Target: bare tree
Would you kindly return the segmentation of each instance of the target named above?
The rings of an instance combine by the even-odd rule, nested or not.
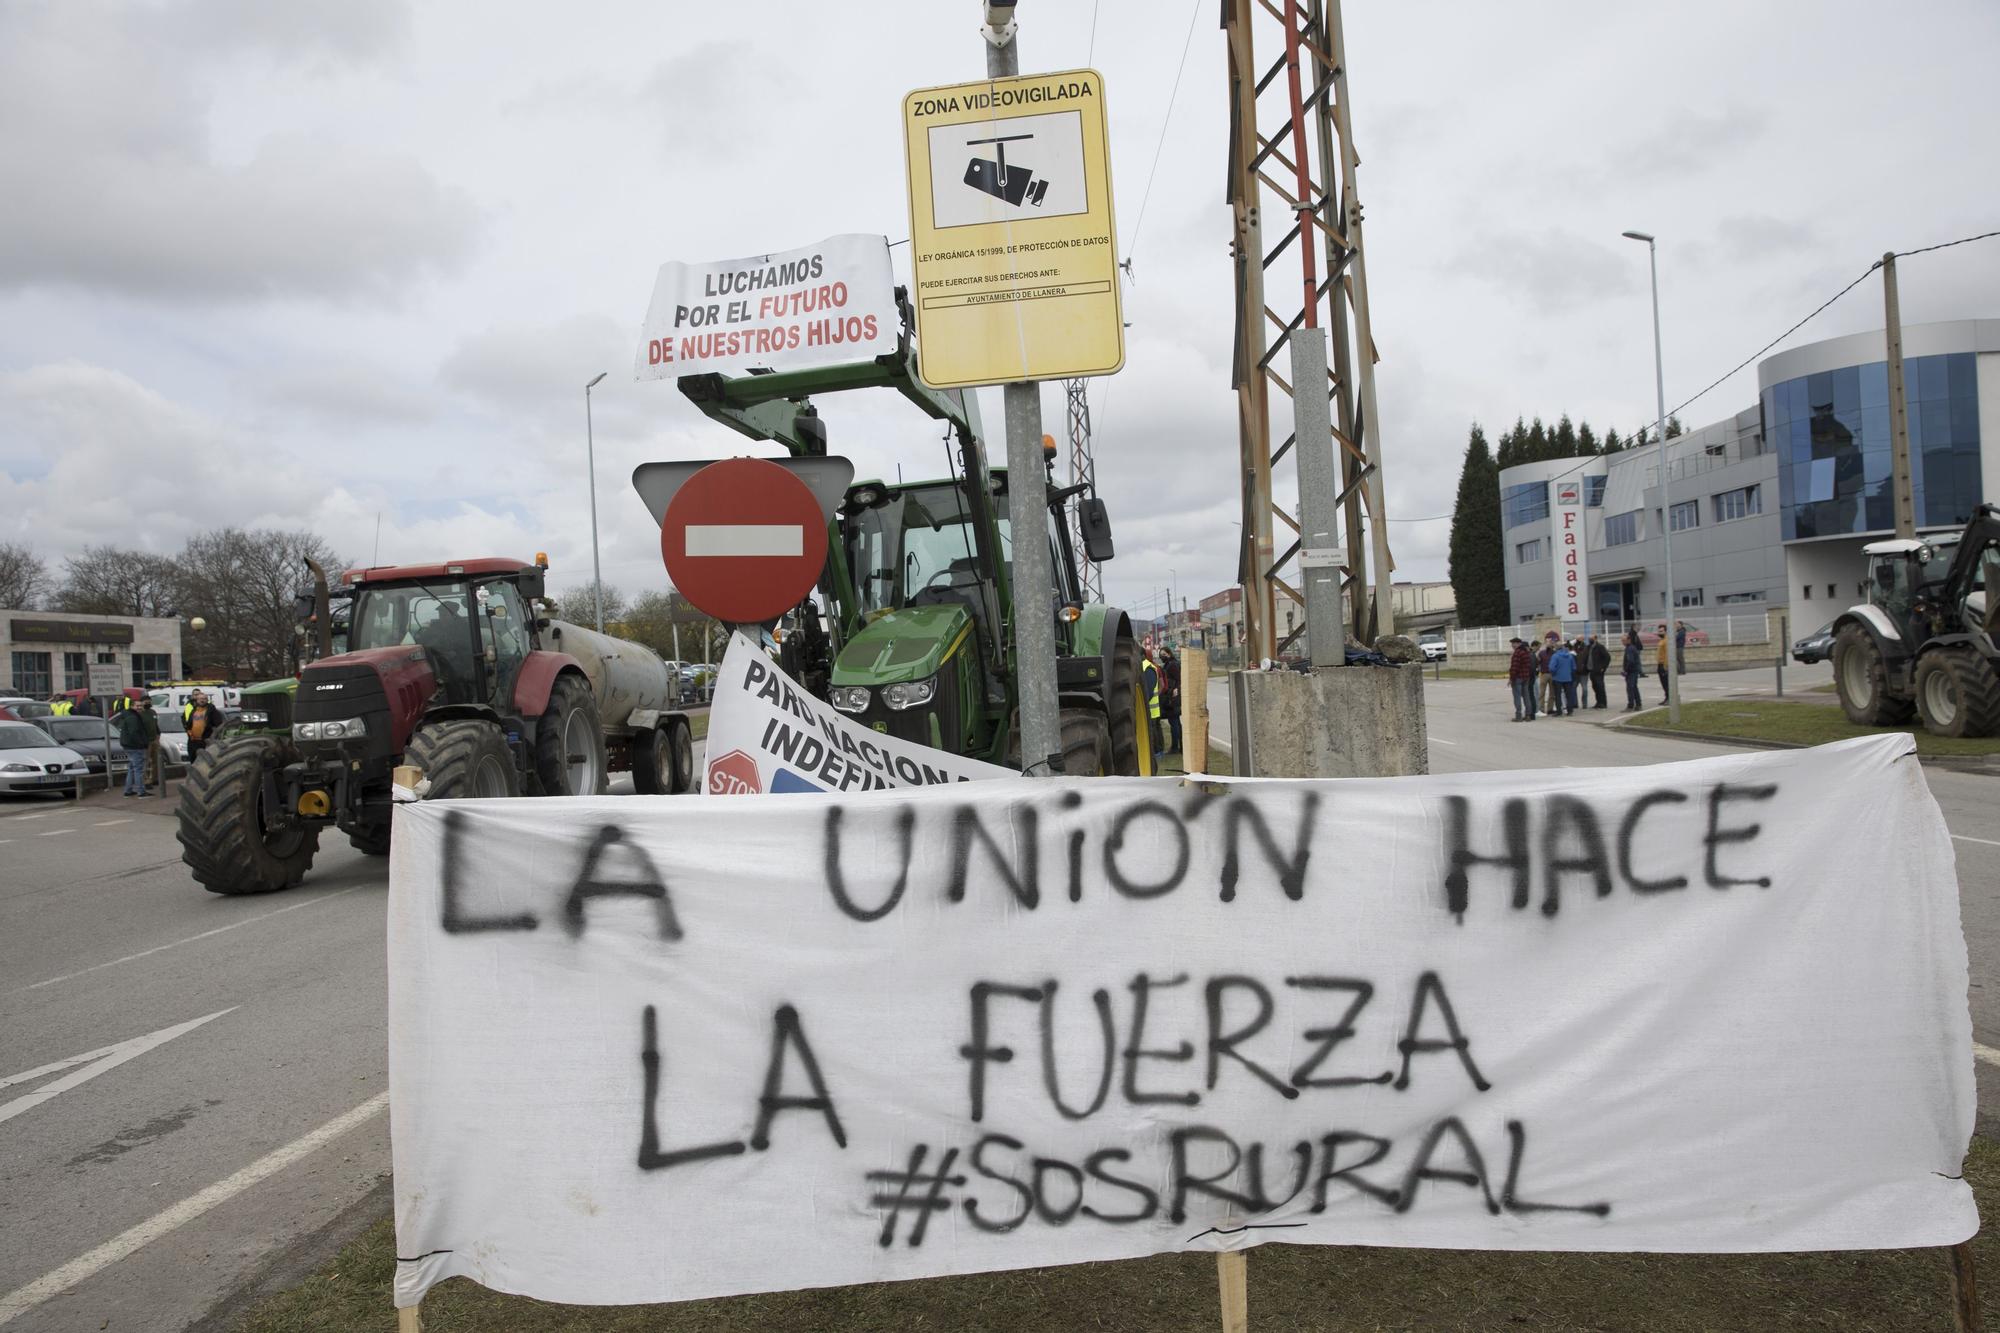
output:
[[[316,534],[302,531],[244,530],[229,528],[202,533],[189,540],[178,559],[184,582],[184,612],[205,619],[206,629],[189,643],[190,653],[212,669],[246,671],[257,677],[273,676],[292,669],[296,644],[295,594],[311,582],[304,561],[309,556],[330,569],[339,563],[328,544]]]
[[[64,559],[64,581],[55,598],[57,609],[84,614],[139,616],[172,616],[178,613],[182,590],[180,572],[171,558],[104,545],[86,548],[80,555]]]
[[[564,589],[555,598],[557,612],[565,619],[577,624],[594,627],[596,621],[594,589],[593,584],[577,584]],[[626,605],[622,593],[615,584],[605,583],[602,588],[603,602],[603,617],[608,632],[612,622],[622,619],[626,613]]]
[[[35,609],[42,598],[53,590],[46,563],[25,545],[0,543],[0,607],[12,609]]]

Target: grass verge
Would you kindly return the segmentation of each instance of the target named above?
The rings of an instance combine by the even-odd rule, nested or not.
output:
[[[1977,756],[2000,755],[2000,738],[1960,739],[1933,736],[1918,725],[1883,728],[1862,727],[1849,722],[1839,707],[1815,703],[1768,700],[1710,700],[1683,704],[1680,727],[1671,726],[1666,709],[1656,709],[1633,718],[1626,726],[1688,732],[1696,734],[1811,745],[1869,735],[1897,732],[1914,736],[1919,754],[1930,756]]]
[[[1911,1331],[1952,1329],[1944,1250],[1758,1255],[1553,1254],[1271,1245],[1249,1255],[1251,1327],[1272,1330],[1543,1329],[1706,1333],[1717,1330]],[[434,1288],[421,1308],[431,1333],[790,1333],[858,1333],[862,1330],[949,1330],[978,1333],[1087,1329],[1111,1333],[1209,1333],[1218,1327],[1215,1264],[1207,1254],[1173,1254],[1146,1259],[636,1307],[574,1308],[495,1293],[458,1278]],[[235,1333],[373,1333],[393,1326],[389,1295],[395,1254],[392,1224],[385,1218],[306,1281],[252,1308]],[[2000,1148],[1976,1137],[1965,1169],[1983,1216],[2000,1206]],[[1984,1229],[1974,1243],[1976,1269],[1989,1277],[2000,1272],[2000,1243]]]

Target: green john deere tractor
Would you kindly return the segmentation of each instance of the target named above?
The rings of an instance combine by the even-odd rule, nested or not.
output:
[[[897,290],[905,317],[897,351],[872,360],[792,372],[681,377],[679,387],[706,415],[755,440],[776,442],[797,459],[825,458],[827,434],[811,395],[858,388],[890,388],[945,425],[955,449],[954,476],[919,482],[862,481],[846,487],[830,530],[828,559],[818,587],[820,608],[811,596],[787,618],[780,648],[782,666],[832,706],[875,730],[948,751],[1020,768],[1010,527],[1004,498],[1015,479],[987,464],[976,399],[967,393],[929,389],[918,377],[905,293]],[[1138,640],[1124,611],[1084,600],[1066,509],[1077,503],[1091,560],[1111,559],[1113,546],[1103,503],[1079,486],[1057,487],[1048,473],[1053,457],[1028,484],[1043,488],[1054,571],[1063,768],[1070,775],[1146,775],[1154,771]]]

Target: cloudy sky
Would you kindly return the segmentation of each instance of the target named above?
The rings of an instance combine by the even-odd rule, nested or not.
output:
[[[630,591],[663,584],[656,529],[626,482],[637,462],[743,453],[742,442],[630,368],[656,266],[796,248],[837,232],[907,236],[899,103],[905,90],[983,76],[974,0],[732,4],[200,0],[0,0],[0,536],[59,558],[98,541],[171,552],[192,532],[224,524],[311,526],[356,560],[382,561],[548,550],[559,587],[590,574],[582,384],[609,369],[594,398],[605,577]],[[1443,577],[1448,513],[1467,424],[1570,411],[1626,431],[1651,414],[1652,370],[1644,250],[1618,234],[1634,227],[1660,235],[1668,400],[1686,398],[1816,305],[1882,254],[1992,229],[2000,219],[1991,170],[2000,148],[1987,90],[2000,44],[2000,7],[1978,0],[1871,3],[1488,4],[1348,0],[1346,22],[1375,320],[1397,577]],[[1112,599],[1144,613],[1170,575],[1191,600],[1234,579],[1237,527],[1222,43],[1215,0],[1021,0],[1023,68],[1097,67],[1106,78],[1121,251],[1133,261],[1126,370],[1092,385],[1100,483],[1122,553],[1107,573]],[[933,474],[943,455],[930,424],[878,394],[825,404],[833,445],[868,474]],[[1901,267],[1905,321],[2000,316],[2000,240],[1910,260]],[[1800,340],[1880,327],[1879,286],[1868,282],[1816,320]],[[1744,372],[1683,414],[1693,426],[1750,405],[1755,371]],[[1060,387],[1048,386],[1044,420],[1060,435]]]

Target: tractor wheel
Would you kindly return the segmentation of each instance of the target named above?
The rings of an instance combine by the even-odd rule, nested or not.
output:
[[[1068,708],[1062,710],[1060,717],[1062,752],[1064,767],[1063,776],[1103,776],[1111,772],[1112,736],[1104,715],[1091,708]]]
[[[2000,673],[1971,647],[1951,647],[1933,651],[1920,660],[1915,677],[1916,701],[1926,729],[1933,734],[1948,737],[1981,737],[2000,733]]]
[[[519,794],[512,756],[497,725],[474,719],[449,720],[423,727],[411,738],[406,761],[419,769],[430,784],[425,800],[454,799],[477,797],[512,797]]]
[[[607,765],[597,704],[586,683],[576,675],[559,676],[536,731],[535,770],[543,794],[555,796],[600,795],[607,789]]]
[[[1122,776],[1149,776],[1157,772],[1158,765],[1150,728],[1138,647],[1130,638],[1120,636],[1114,649],[1108,693],[1108,718],[1112,761],[1109,772]]]
[[[367,827],[357,826],[346,830],[351,845],[363,854],[373,856],[384,856],[389,853],[391,842],[391,826],[385,823],[377,827],[371,826]]]
[[[657,795],[676,793],[677,767],[673,750],[673,733],[670,719],[634,737],[632,770],[634,789],[638,794]]]
[[[1869,631],[1860,625],[1851,623],[1842,627],[1836,638],[1833,653],[1834,672],[1839,700],[1849,720],[1857,725],[1892,726],[1907,722],[1915,707],[1910,699],[1893,697],[1888,690],[1881,653]]]
[[[194,878],[212,893],[238,895],[270,892],[298,884],[309,868],[318,848],[319,828],[308,825],[267,833],[263,811],[264,772],[283,763],[284,751],[276,737],[244,736],[207,745],[191,766],[179,795],[177,837]]]
[[[671,793],[684,794],[692,790],[695,778],[691,731],[690,725],[685,717],[670,719],[671,738],[672,776]]]

